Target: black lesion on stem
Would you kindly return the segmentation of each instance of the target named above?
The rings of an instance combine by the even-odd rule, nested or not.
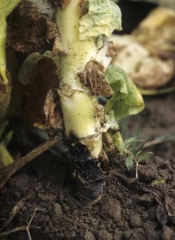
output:
[[[70,147],[70,168],[71,182],[72,180],[75,186],[75,194],[76,196],[81,202],[86,203],[98,198],[99,196],[103,194],[104,182],[104,176],[102,171],[98,165],[98,164],[97,160],[91,157],[90,154],[89,150],[82,144],[78,142],[73,142],[73,144],[71,140]]]

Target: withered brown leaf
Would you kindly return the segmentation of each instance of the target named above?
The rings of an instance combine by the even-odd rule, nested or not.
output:
[[[100,95],[108,97],[112,95],[114,93],[110,86],[110,85],[105,78],[104,73],[104,67],[99,63],[95,61],[89,61],[86,65],[83,73],[79,73],[80,81],[86,85],[89,85],[91,89],[93,94],[98,95]]]
[[[19,5],[15,9],[12,13],[7,19],[8,25],[7,34],[7,38],[6,42],[7,46],[12,47],[16,50],[26,53],[30,53],[36,51],[40,53],[44,51],[52,48],[52,42],[55,37],[58,36],[58,29],[55,22],[51,18],[45,14],[40,13],[39,9],[34,3],[27,1],[21,1]]]
[[[108,45],[108,50],[106,54],[107,57],[112,57],[113,58],[116,54],[116,48],[111,40],[110,42],[109,40]]]
[[[63,119],[61,111],[61,105],[58,93],[56,89],[50,89],[46,97],[46,98],[44,106],[44,111],[46,118],[46,122],[47,128],[62,129],[63,129]]]

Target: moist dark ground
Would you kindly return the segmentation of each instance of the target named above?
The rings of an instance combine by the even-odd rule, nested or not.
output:
[[[32,240],[55,240],[59,239],[96,240],[145,240],[171,240],[175,239],[175,151],[174,145],[175,141],[171,140],[145,149],[147,151],[153,151],[154,155],[151,159],[141,162],[139,166],[139,182],[134,181],[135,173],[135,166],[129,173],[125,166],[125,157],[119,157],[117,153],[110,156],[110,162],[108,168],[108,173],[104,175],[106,184],[102,199],[93,205],[78,201],[75,197],[74,188],[71,182],[67,181],[66,168],[64,161],[64,157],[60,157],[52,151],[48,151],[33,161],[18,172],[7,182],[0,192],[0,226],[3,226],[4,222],[9,219],[9,214],[12,209],[23,198],[23,206],[18,209],[14,218],[2,231],[11,230],[23,225],[30,221],[34,209],[43,209],[37,211],[31,224],[30,230]],[[135,135],[139,131],[139,138],[152,140],[161,135],[168,135],[175,132],[175,103],[174,105],[175,94],[170,94],[145,98],[145,102],[146,106],[144,111],[136,116],[130,117],[125,133],[127,137]],[[24,134],[18,141],[18,146],[20,150],[20,154],[25,154],[39,143],[37,138],[33,139]],[[21,231],[4,237],[1,239],[16,240],[28,239],[27,231]],[[150,184],[158,178],[165,181],[155,185]],[[116,172],[119,175],[115,176],[110,171]]]

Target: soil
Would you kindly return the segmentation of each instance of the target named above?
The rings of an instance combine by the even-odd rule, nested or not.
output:
[[[138,181],[135,180],[135,167],[130,171],[127,170],[125,163],[125,157],[119,157],[117,153],[111,153],[107,171],[104,175],[105,186],[103,196],[96,201],[80,201],[75,192],[74,184],[67,176],[67,162],[63,154],[59,154],[55,152],[56,147],[40,156],[24,167],[11,178],[0,191],[0,227],[5,226],[2,232],[14,230],[18,227],[26,225],[33,215],[32,223],[29,228],[32,240],[60,240],[58,239],[95,240],[171,240],[175,239],[175,152],[174,145],[175,141],[171,140],[150,147],[144,150],[154,152],[154,156],[144,161],[139,164]],[[135,135],[139,131],[139,138],[153,140],[158,136],[172,134],[175,130],[175,107],[174,103],[175,93],[171,94],[145,98],[145,102],[146,106],[143,112],[135,116],[130,117],[125,132],[127,137]],[[40,138],[35,134],[29,134],[30,130],[23,129],[16,140],[18,144],[18,151],[11,145],[11,151],[18,153],[15,158],[19,158],[18,154],[24,155],[40,143]],[[0,238],[6,240],[30,239],[29,234],[23,227],[23,230],[12,233]],[[32,213],[36,210],[35,214]]]

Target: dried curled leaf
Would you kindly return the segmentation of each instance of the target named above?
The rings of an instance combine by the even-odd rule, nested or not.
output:
[[[113,140],[111,136],[108,132],[104,132],[106,133],[103,133],[102,138],[103,136],[103,141],[105,144],[105,151],[107,152],[111,152],[115,150],[114,140]]]
[[[66,54],[67,54],[62,45],[61,39],[59,35],[55,37],[53,44],[52,53],[55,55],[59,55],[60,53],[65,55]]]
[[[108,44],[108,50],[106,54],[107,57],[112,57],[112,59],[115,55],[116,57],[116,49],[112,41],[109,41]]]
[[[61,111],[61,105],[58,93],[56,90],[50,89],[46,97],[44,108],[44,112],[46,116],[46,121],[47,129],[49,128],[59,129],[63,129],[63,119]]]
[[[7,46],[15,48],[15,50],[27,53],[36,52],[34,51],[42,52],[47,49],[51,49],[51,43],[55,37],[59,34],[56,24],[50,17],[45,14],[42,14],[39,9],[34,3],[27,1],[22,1],[8,18],[7,40],[6,42]]]
[[[90,86],[91,89],[93,94],[98,95],[106,96],[107,97],[113,95],[114,92],[113,91],[110,86],[110,85],[106,80],[104,74],[104,68],[102,65],[95,61],[89,61],[86,65],[85,69],[83,73],[79,73],[80,81],[86,85]]]

